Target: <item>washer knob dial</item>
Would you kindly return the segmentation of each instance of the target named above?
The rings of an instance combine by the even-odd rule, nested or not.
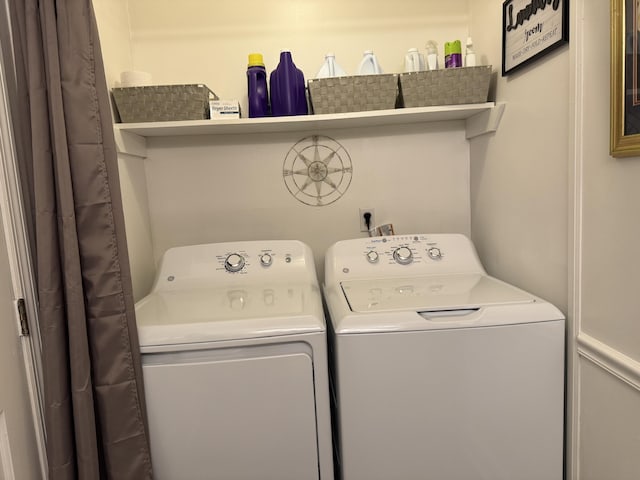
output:
[[[262,266],[267,267],[271,266],[273,260],[272,256],[268,253],[265,253],[260,256],[260,262]]]
[[[234,253],[227,256],[225,260],[224,265],[225,269],[230,272],[237,272],[241,270],[245,265],[245,259],[240,254]]]
[[[379,259],[379,255],[376,251],[372,250],[366,253],[366,257],[369,263],[377,263]]]
[[[436,247],[431,247],[433,248],[429,248],[427,252],[430,258],[434,260],[440,260],[442,257],[442,253],[440,249]]]
[[[393,257],[396,262],[402,265],[406,265],[410,264],[413,260],[413,254],[411,250],[407,247],[398,247],[393,253]]]

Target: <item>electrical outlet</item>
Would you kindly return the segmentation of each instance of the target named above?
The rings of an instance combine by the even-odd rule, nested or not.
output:
[[[371,208],[359,208],[359,216],[360,232],[367,232],[375,226],[375,209]],[[367,223],[365,217],[366,213],[370,214],[369,224],[367,228]]]

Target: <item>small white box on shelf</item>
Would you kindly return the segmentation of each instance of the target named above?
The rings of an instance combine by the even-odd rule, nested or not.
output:
[[[240,118],[240,108],[238,100],[210,100],[209,104],[210,106],[210,119],[221,119],[225,118],[227,119]]]

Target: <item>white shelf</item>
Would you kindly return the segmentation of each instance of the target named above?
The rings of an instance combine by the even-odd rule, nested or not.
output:
[[[466,120],[467,138],[472,138],[476,136],[495,131],[499,123],[505,103],[495,105],[492,101],[487,103],[446,106],[409,108],[332,114],[279,117],[231,119],[223,120],[206,120],[115,124],[114,128],[119,152],[142,157],[146,156],[146,137],[198,135],[216,135],[253,134],[341,128],[351,128],[436,122],[459,120]]]

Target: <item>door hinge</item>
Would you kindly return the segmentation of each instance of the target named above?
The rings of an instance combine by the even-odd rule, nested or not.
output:
[[[26,306],[24,298],[17,299],[17,308],[20,327],[20,336],[29,336],[29,326],[27,318]]]

